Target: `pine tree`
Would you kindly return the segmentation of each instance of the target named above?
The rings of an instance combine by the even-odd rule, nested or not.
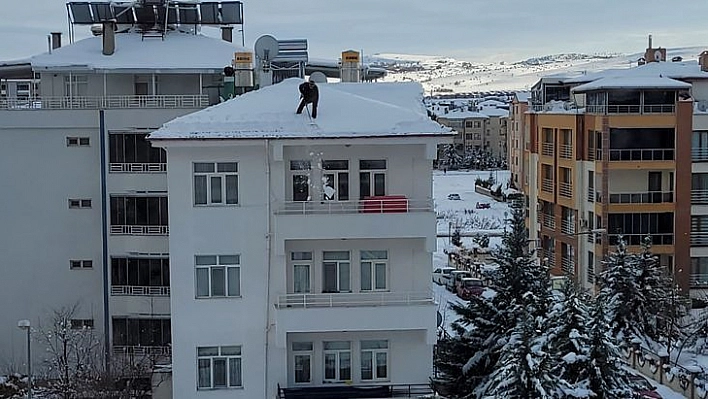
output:
[[[462,246],[461,233],[459,228],[455,228],[451,238],[451,243],[455,246],[459,248],[463,247]]]

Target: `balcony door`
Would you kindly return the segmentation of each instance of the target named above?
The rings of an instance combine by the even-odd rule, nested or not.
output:
[[[322,165],[323,173],[322,177],[323,187],[322,186],[324,200],[335,201],[349,201],[349,171],[348,173],[349,164],[347,160],[330,160],[328,161],[322,161]]]
[[[350,269],[350,255],[348,251],[325,251],[323,254],[323,292],[328,293],[351,292]]]
[[[662,203],[662,172],[648,172],[648,191],[650,192],[652,203]]]
[[[382,196],[386,195],[386,160],[360,160],[360,198],[363,199],[370,196]]]

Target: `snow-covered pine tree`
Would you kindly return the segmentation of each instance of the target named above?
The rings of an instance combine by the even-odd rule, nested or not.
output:
[[[459,248],[463,247],[462,246],[461,233],[459,228],[455,228],[455,229],[452,234],[451,239],[451,244]]]
[[[447,168],[453,170],[459,168],[462,162],[462,158],[457,151],[453,143],[445,146],[443,153],[444,161]]]
[[[624,368],[620,353],[608,324],[608,315],[605,309],[615,309],[619,304],[606,303],[605,300],[616,301],[618,297],[605,297],[597,296],[592,309],[588,357],[590,367],[588,369],[588,387],[594,394],[591,398],[602,399],[622,399],[631,398],[634,393],[628,378],[628,371]]]

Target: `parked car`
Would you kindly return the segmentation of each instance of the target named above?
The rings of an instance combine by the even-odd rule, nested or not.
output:
[[[481,295],[484,290],[484,285],[482,280],[477,278],[463,278],[460,283],[457,287],[457,296],[464,300],[469,300],[473,296],[477,296]]]
[[[656,386],[651,383],[648,379],[632,372],[630,372],[628,376],[631,384],[633,385],[635,394],[634,393],[634,398],[641,399],[662,399],[662,397],[656,390]]]
[[[477,202],[476,205],[476,209],[490,209],[491,207],[490,203],[481,202]]]
[[[444,282],[445,276],[449,275],[456,268],[452,267],[439,267],[434,270],[432,274],[432,281],[437,284],[440,285],[444,284]]]
[[[457,285],[461,282],[463,278],[471,278],[472,276],[469,271],[457,270],[451,271],[451,273],[449,278],[445,280],[446,288],[452,292],[456,292],[457,288]]]
[[[450,193],[447,197],[448,200],[461,200],[461,198],[459,194],[455,193]]]

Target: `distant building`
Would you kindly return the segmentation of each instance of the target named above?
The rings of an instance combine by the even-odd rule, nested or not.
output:
[[[527,185],[528,177],[528,172],[524,167],[528,162],[528,155],[526,152],[530,146],[530,137],[526,122],[526,113],[528,109],[528,101],[530,98],[530,93],[524,92],[519,92],[515,94],[511,104],[509,118],[507,125],[507,141],[508,163],[509,169],[511,173],[511,180],[515,188],[521,190]]]

